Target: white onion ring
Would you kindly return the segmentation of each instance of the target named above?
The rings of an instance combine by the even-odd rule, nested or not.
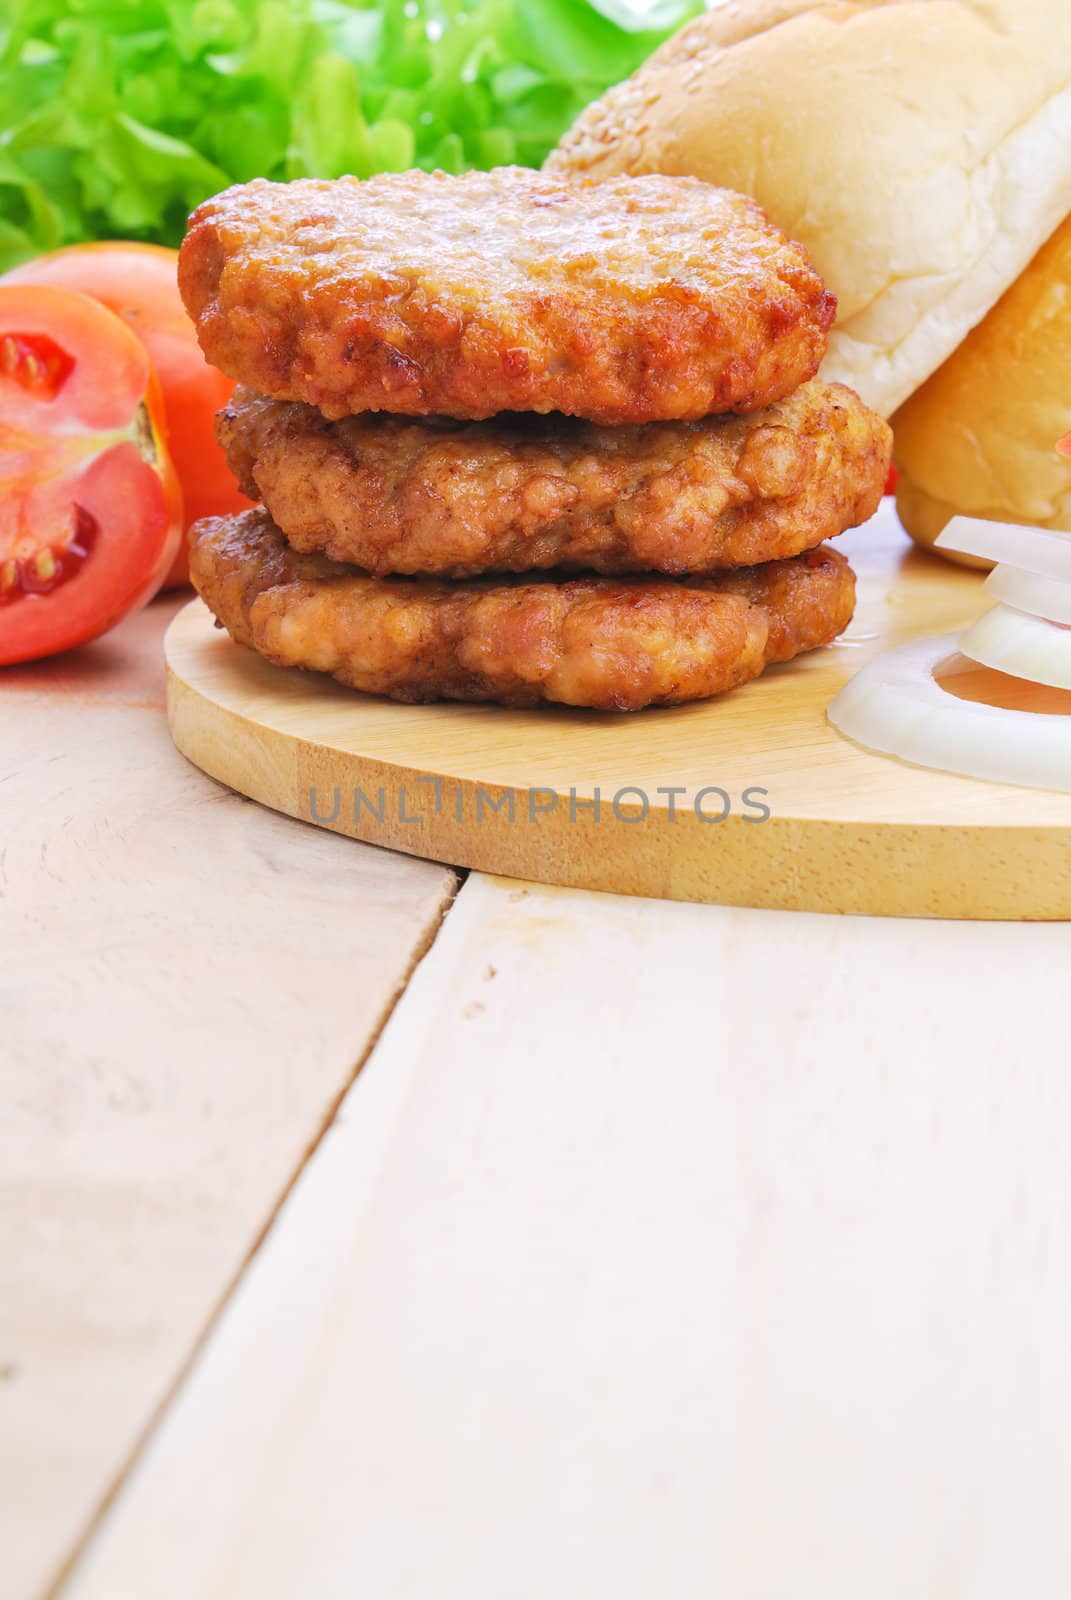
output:
[[[1041,576],[1071,581],[1071,533],[1056,530],[960,516],[953,517],[935,540],[935,548],[971,555],[989,561],[1008,564]]]
[[[1003,562],[993,569],[986,579],[984,587],[994,600],[1036,617],[1041,617],[1053,622],[1071,626],[1071,581],[1041,576]]]
[[[866,664],[835,698],[827,713],[830,722],[843,734],[867,748],[924,767],[992,781],[1071,793],[1071,715],[1027,712],[961,699],[940,686],[933,674],[959,650],[960,636],[953,634],[915,641],[890,651]]]
[[[1000,604],[991,609],[963,634],[959,647],[961,653],[984,666],[1035,683],[1061,689],[1071,689],[1071,629],[1054,622]]]

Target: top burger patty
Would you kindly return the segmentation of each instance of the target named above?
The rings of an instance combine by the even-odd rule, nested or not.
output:
[[[518,572],[562,566],[612,574],[635,572],[702,573],[792,556],[871,516],[880,500],[888,469],[891,431],[850,389],[814,380],[758,414],[609,428],[572,418],[506,415],[484,423],[367,415],[330,422],[308,405],[267,400],[239,389],[217,420],[217,432],[244,493],[263,502],[295,550],[321,552],[376,574],[433,574],[463,577],[485,571]]]
[[[260,180],[229,189],[197,208],[182,248],[179,273],[182,294],[209,360],[247,385],[277,398],[309,402],[330,419],[367,410],[479,420],[506,411],[560,412],[610,424],[698,418],[712,413],[753,411],[789,393],[817,371],[836,306],[801,247],[774,228],[754,201],[691,178],[650,175],[596,183],[517,168],[453,175],[420,172],[275,184]]]

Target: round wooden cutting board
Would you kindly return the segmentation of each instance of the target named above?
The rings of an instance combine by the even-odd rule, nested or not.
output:
[[[911,547],[887,501],[873,522],[838,541],[857,569],[860,596],[853,626],[837,644],[778,668],[720,700],[628,715],[557,709],[524,712],[451,704],[407,706],[358,694],[317,675],[274,668],[218,631],[199,599],[179,613],[166,638],[170,725],[177,748],[207,773],[265,805],[353,837],[451,863],[525,879],[632,894],[782,909],[961,918],[1062,919],[1071,917],[1071,796],[1004,786],[921,770],[861,749],[830,728],[824,711],[845,680],[872,655],[914,637],[961,629],[986,607],[981,576]]]

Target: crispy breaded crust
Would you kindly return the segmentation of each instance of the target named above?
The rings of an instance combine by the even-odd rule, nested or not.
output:
[[[229,189],[194,211],[178,265],[181,292],[209,361],[251,387],[277,398],[305,401],[332,418],[363,411],[483,419],[505,410],[567,413],[610,424],[699,417],[715,412],[755,410],[787,394],[817,371],[836,306],[801,248],[772,226],[755,202],[688,177],[621,177],[601,184],[517,168],[453,175],[420,172],[275,184],[261,180]]]
[[[534,583],[500,578],[453,583],[411,578],[377,579],[319,556],[293,552],[262,509],[197,524],[191,535],[190,569],[194,584],[218,620],[237,640],[279,665],[316,669],[356,688],[406,701],[446,700],[495,701],[520,708],[546,701],[611,710],[629,710],[714,696],[757,676],[766,665],[830,641],[845,627],[852,613],[855,580],[845,559],[829,547],[718,579],[672,580],[567,579]]]
[[[217,434],[245,494],[264,503],[291,544],[379,574],[430,574],[463,577],[486,571],[521,572],[563,566],[613,575],[632,572],[701,573],[793,556],[870,517],[879,504],[888,471],[892,432],[851,390],[813,380],[785,400],[750,416],[609,428],[572,418],[507,415],[479,424],[368,415],[328,422],[311,406],[263,399],[240,389],[217,419]]]

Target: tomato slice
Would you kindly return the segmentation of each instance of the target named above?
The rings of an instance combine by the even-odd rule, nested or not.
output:
[[[125,241],[102,241],[72,246],[19,265],[0,279],[1,283],[50,284],[88,294],[117,314],[145,345],[163,392],[168,449],[182,488],[187,526],[205,516],[226,514],[248,508],[251,502],[241,495],[214,434],[215,415],[229,400],[234,383],[206,362],[179,293],[177,281],[178,252],[158,245]],[[186,549],[183,541],[165,587],[189,582]]]
[[[104,632],[158,590],[173,560],[181,537],[182,497],[162,433],[163,406],[158,385],[143,345],[116,316],[86,295],[50,286],[0,286],[0,666],[38,658],[84,643]]]

